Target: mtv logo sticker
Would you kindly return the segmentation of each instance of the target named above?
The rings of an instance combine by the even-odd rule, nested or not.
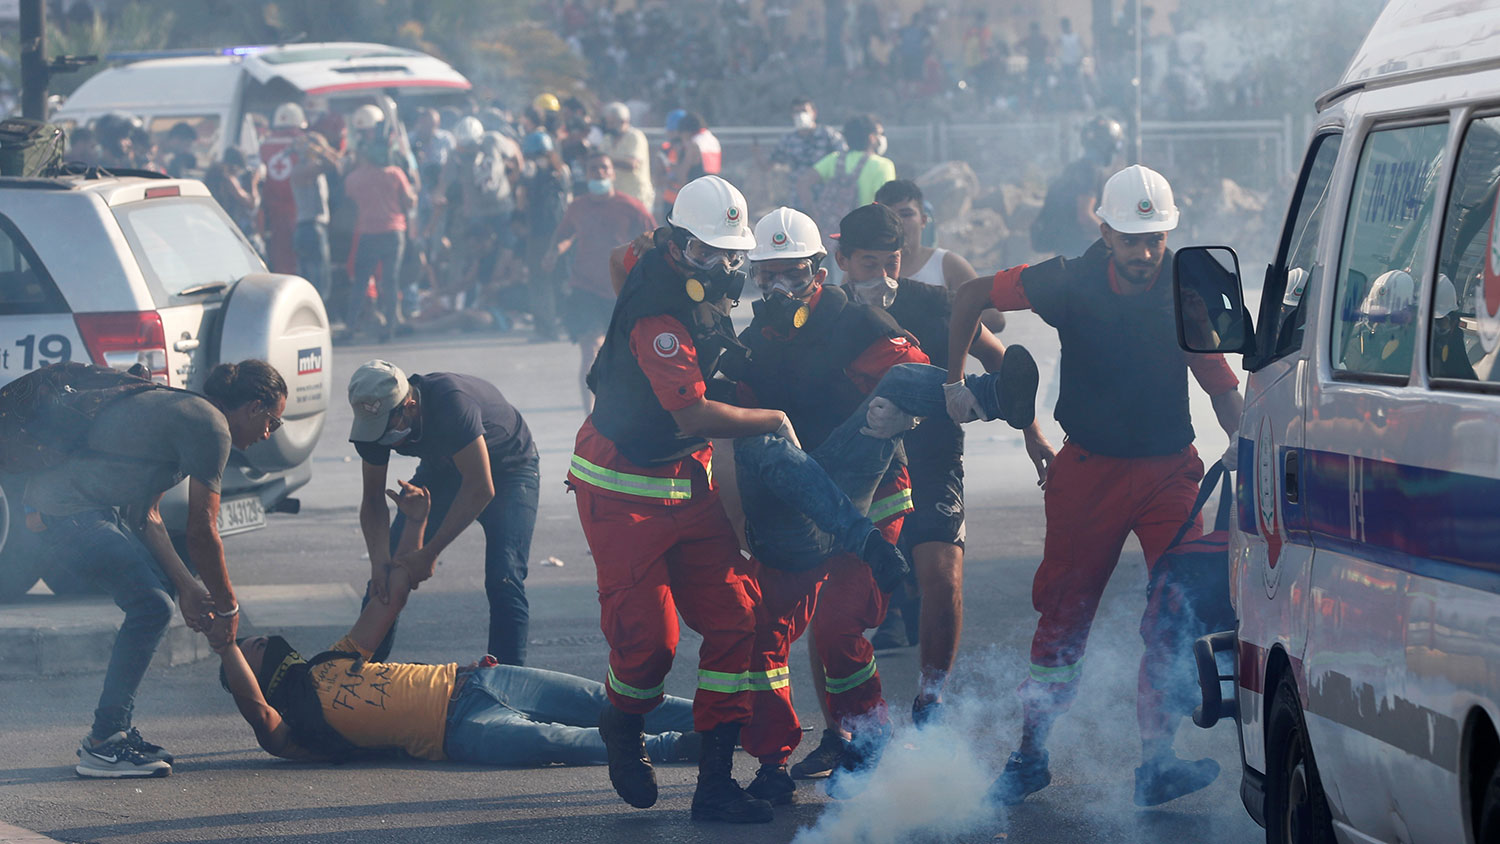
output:
[[[322,372],[323,367],[324,353],[322,347],[311,348],[299,350],[297,358],[297,375],[304,375]]]

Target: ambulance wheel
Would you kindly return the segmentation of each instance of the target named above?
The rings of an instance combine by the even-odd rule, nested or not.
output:
[[[1266,844],[1335,844],[1330,812],[1310,747],[1295,682],[1288,671],[1282,675],[1274,696],[1268,717],[1266,803]]]
[[[13,601],[21,597],[34,585],[41,574],[43,556],[36,552],[37,538],[27,530],[22,506],[20,484],[0,484],[0,601]]]

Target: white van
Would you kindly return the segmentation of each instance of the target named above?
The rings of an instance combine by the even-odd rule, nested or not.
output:
[[[1196,717],[1202,726],[1235,716],[1243,751],[1243,803],[1273,842],[1500,842],[1500,455],[1500,1],[1391,0],[1340,83],[1316,103],[1320,112],[1265,285],[1256,327],[1243,305],[1233,251],[1220,247],[1179,250],[1175,262],[1181,343],[1191,351],[1242,351],[1249,376],[1239,443],[1238,511],[1230,546],[1231,586],[1239,628],[1200,640],[1197,649],[1204,703]],[[1218,677],[1217,654],[1233,655],[1234,676]],[[1222,698],[1220,680],[1233,680],[1233,695]]]
[[[236,47],[149,59],[103,70],[83,83],[53,116],[52,120],[70,130],[110,113],[122,112],[139,118],[159,142],[179,122],[194,127],[199,138],[194,151],[201,163],[219,159],[230,146],[253,151],[257,141],[248,116],[255,112],[269,117],[279,103],[315,98],[327,100],[332,111],[345,113],[384,94],[400,102],[439,104],[465,95],[472,87],[467,79],[445,62],[421,52],[386,45],[351,42],[331,42],[259,47]]]

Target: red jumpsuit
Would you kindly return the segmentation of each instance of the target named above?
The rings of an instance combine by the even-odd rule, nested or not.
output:
[[[679,637],[677,613],[703,637],[694,707],[695,729],[706,732],[721,724],[749,722],[752,706],[750,690],[757,679],[750,673],[758,592],[753,563],[744,557],[711,479],[711,445],[668,465],[639,466],[629,461],[594,426],[591,416],[579,431],[567,479],[576,496],[579,515],[597,570],[602,630],[610,646],[607,693],[612,704],[626,713],[647,713],[660,703]],[[689,332],[677,318],[663,315],[641,318],[630,332],[630,352],[646,375],[657,400],[666,411],[684,409],[704,395],[705,387]]]
[[[1033,605],[1041,615],[1031,646],[1029,676],[1021,687],[1022,697],[1029,711],[1059,714],[1070,707],[1077,691],[1089,631],[1105,587],[1114,570],[1128,535],[1134,532],[1142,547],[1148,569],[1152,570],[1192,508],[1204,469],[1191,443],[1168,453],[1137,456],[1098,453],[1075,441],[1060,398],[1058,417],[1069,437],[1050,468],[1044,495],[1046,526],[1044,555],[1033,581]],[[990,301],[999,311],[1033,309],[1059,329],[1065,362],[1069,354],[1069,321],[1078,322],[1076,303],[1080,292],[1059,290],[1048,279],[1023,277],[1023,266],[995,274]],[[1176,719],[1162,710],[1160,697],[1148,678],[1147,666],[1159,649],[1152,624],[1142,623],[1146,647],[1138,677],[1138,718],[1143,740],[1171,737]],[[1237,389],[1238,381],[1222,356],[1181,355],[1184,361],[1168,354],[1156,360],[1187,367],[1210,397]],[[1110,406],[1106,384],[1112,380],[1126,390],[1134,389],[1127,376],[1085,385],[1069,384],[1070,370],[1065,364],[1063,390],[1086,398],[1079,405],[1102,418],[1124,410]],[[1123,289],[1110,263],[1107,270],[1108,283],[1093,290],[1119,299],[1102,307],[1124,307],[1131,294]],[[1189,530],[1188,539],[1200,535],[1200,525]],[[1184,379],[1181,409],[1187,410]],[[1136,296],[1155,290],[1159,280]],[[1028,282],[1037,287],[1028,298]],[[1047,305],[1032,304],[1040,296]]]
[[[297,220],[297,213],[291,179],[298,157],[294,147],[296,141],[304,132],[299,129],[276,130],[261,142],[260,154],[267,169],[261,191],[262,211],[267,239],[268,263],[272,272],[294,274],[298,271],[293,238]]]
[[[889,597],[876,586],[867,564],[854,554],[840,553],[818,568],[795,572],[761,564],[758,570],[762,597],[757,619],[754,671],[769,679],[756,687],[753,719],[740,736],[743,748],[764,764],[783,765],[802,738],[800,723],[792,703],[788,662],[790,646],[812,624],[824,669],[829,710],[842,728],[859,728],[862,717],[885,723],[888,719],[872,644],[863,636],[866,629],[877,627],[884,619]],[[926,355],[902,337],[877,342],[866,349],[844,373],[863,393],[868,394],[891,367],[904,363],[928,363]],[[875,493],[868,515],[888,541],[896,543],[905,514],[912,510],[909,476],[903,466],[894,481],[886,483]],[[753,404],[753,398],[741,384],[742,398]]]

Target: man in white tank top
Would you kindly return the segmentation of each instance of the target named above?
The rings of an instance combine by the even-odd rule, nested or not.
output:
[[[875,201],[893,210],[901,220],[905,233],[905,243],[900,260],[904,277],[932,285],[954,289],[973,276],[966,276],[973,268],[963,256],[944,248],[923,246],[920,235],[930,219],[923,210],[923,195],[916,183],[910,180],[890,180],[877,191]]]

